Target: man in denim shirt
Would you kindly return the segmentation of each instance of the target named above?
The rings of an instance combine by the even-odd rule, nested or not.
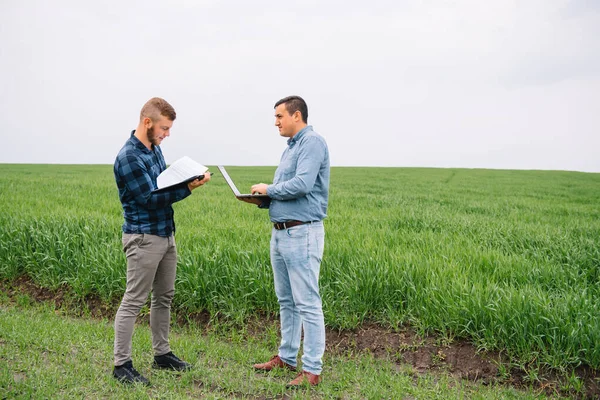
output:
[[[302,357],[303,370],[295,379],[288,383],[288,387],[295,387],[306,383],[316,385],[321,381],[322,359],[325,347],[325,330],[321,298],[319,292],[319,273],[324,247],[324,231],[323,220],[327,215],[330,168],[329,152],[325,140],[307,124],[308,110],[305,101],[296,95],[279,100],[275,105],[275,124],[278,128],[281,136],[289,138],[275,175],[273,185],[259,184],[251,186],[252,193],[266,194],[271,198],[267,201],[250,198],[242,199],[268,209],[273,226],[270,247],[271,260],[274,276],[275,291],[280,305],[281,341],[278,353],[265,363],[253,365],[256,370],[269,371],[275,368],[296,369],[296,361],[301,339],[301,329],[304,330],[304,353]]]
[[[206,172],[204,179],[181,184],[160,192],[154,192],[158,175],[167,168],[159,145],[170,133],[176,114],[172,106],[162,98],[152,98],[142,108],[138,126],[117,155],[114,166],[114,173],[124,213],[122,243],[127,259],[127,280],[125,293],[115,318],[114,363],[113,377],[126,384],[138,382],[148,385],[149,381],[135,370],[131,359],[133,330],[136,318],[152,290],[150,320],[154,358],[153,368],[180,370],[190,369],[191,365],[181,360],[171,352],[168,339],[170,324],[170,307],[174,292],[177,257],[174,235],[175,228],[172,204],[189,196],[192,190],[210,181],[210,174]]]

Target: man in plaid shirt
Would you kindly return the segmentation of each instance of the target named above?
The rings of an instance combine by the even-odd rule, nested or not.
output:
[[[190,369],[191,365],[181,360],[171,352],[168,339],[170,324],[170,307],[174,292],[177,257],[174,235],[175,230],[173,204],[189,196],[194,189],[210,181],[210,173],[205,173],[204,178],[159,192],[151,192],[157,188],[156,180],[159,174],[166,169],[166,164],[159,146],[164,138],[169,137],[176,114],[172,106],[162,98],[152,98],[142,108],[138,125],[117,156],[114,166],[114,173],[124,213],[122,244],[127,258],[127,281],[125,293],[115,318],[114,365],[113,376],[120,381],[126,383],[138,382],[149,385],[149,381],[135,370],[131,358],[132,338],[135,321],[150,292],[152,291],[150,321],[154,354],[153,367],[180,371]]]

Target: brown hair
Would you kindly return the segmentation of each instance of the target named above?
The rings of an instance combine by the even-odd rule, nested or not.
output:
[[[147,117],[149,118],[154,122],[158,120],[160,115],[168,118],[169,120],[174,121],[176,118],[176,113],[173,107],[165,100],[161,98],[155,97],[145,103],[140,113],[140,120]]]
[[[285,107],[289,115],[293,115],[297,111],[301,112],[303,122],[307,124],[308,114],[308,108],[306,102],[299,96],[289,96],[280,100],[275,104],[274,108],[276,108],[281,104],[285,104]]]

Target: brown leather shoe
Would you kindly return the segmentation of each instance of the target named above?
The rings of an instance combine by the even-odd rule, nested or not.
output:
[[[313,374],[307,371],[302,371],[295,379],[289,382],[286,386],[288,388],[295,388],[300,387],[306,384],[313,386],[317,386],[321,381],[321,376]]]
[[[270,371],[275,368],[286,368],[292,371],[296,371],[296,367],[293,366],[282,361],[278,355],[274,355],[268,362],[260,364],[254,364],[254,369],[261,371]]]

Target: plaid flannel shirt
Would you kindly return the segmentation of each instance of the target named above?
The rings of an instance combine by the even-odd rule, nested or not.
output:
[[[124,233],[145,233],[165,237],[171,236],[175,232],[174,213],[172,204],[185,198],[192,193],[186,185],[177,186],[170,190],[166,190],[158,193],[151,193],[157,186],[156,181],[159,174],[167,168],[160,146],[153,146],[151,151],[134,135],[135,131],[132,131],[131,136],[117,155],[114,165],[114,173],[121,203],[124,211],[124,223],[122,228]]]

